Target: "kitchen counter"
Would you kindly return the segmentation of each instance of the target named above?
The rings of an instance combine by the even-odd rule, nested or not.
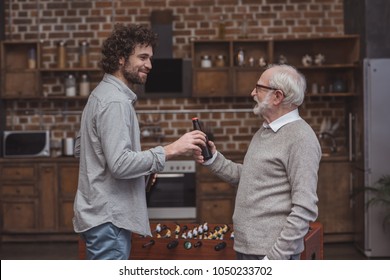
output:
[[[62,157],[33,157],[13,158],[3,158],[5,157],[0,158],[0,163],[23,163],[27,162],[40,163],[68,163],[66,162],[72,163],[76,163],[79,161],[78,158],[72,157],[65,157],[60,156]]]
[[[341,153],[337,153],[333,154],[323,153],[321,160],[323,162],[344,162],[349,161],[349,158],[347,154]],[[245,153],[237,152],[222,152],[224,151],[220,152],[227,158],[233,161],[242,162],[245,156]]]

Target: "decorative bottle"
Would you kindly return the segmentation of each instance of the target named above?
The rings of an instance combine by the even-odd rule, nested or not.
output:
[[[244,66],[245,64],[245,53],[243,49],[241,48],[238,49],[237,58],[237,65],[240,66]]]
[[[225,32],[226,34],[225,25],[224,16],[222,15],[221,14],[220,19],[218,25],[218,38],[221,39],[225,39]]]
[[[205,161],[206,161],[212,158],[213,155],[212,154],[210,149],[208,145],[208,138],[206,135],[206,146],[200,146],[202,150],[202,156],[203,156]],[[200,124],[199,120],[197,117],[193,117],[195,118],[192,118],[193,126],[194,130],[198,130],[203,131]]]

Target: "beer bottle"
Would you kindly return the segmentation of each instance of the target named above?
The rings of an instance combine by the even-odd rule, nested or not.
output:
[[[212,154],[210,149],[208,145],[208,138],[206,134],[206,146],[201,145],[202,152],[202,156],[203,156],[205,161],[206,161],[212,158],[213,155]],[[195,118],[192,118],[193,126],[194,130],[198,130],[203,131],[200,124],[199,120],[197,117],[193,117]]]

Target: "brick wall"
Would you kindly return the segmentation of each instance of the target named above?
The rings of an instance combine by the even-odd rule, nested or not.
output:
[[[54,67],[56,62],[56,43],[61,40],[66,40],[69,55],[68,60],[69,66],[78,66],[78,43],[86,39],[89,43],[90,61],[92,66],[96,67],[100,56],[100,46],[116,22],[150,24],[150,15],[153,10],[171,9],[174,15],[173,28],[173,57],[190,58],[191,40],[196,39],[216,39],[218,35],[218,24],[222,15],[226,29],[226,38],[235,39],[242,37],[257,39],[272,37],[304,37],[343,34],[343,0],[188,0],[117,0],[109,1],[15,0],[5,0],[6,40],[40,40],[42,44],[42,67]],[[137,104],[141,124],[148,126],[156,122],[160,129],[157,133],[162,133],[165,137],[144,138],[143,143],[145,148],[172,141],[191,128],[191,117],[198,115],[214,135],[220,149],[228,151],[244,151],[249,143],[251,136],[257,129],[261,121],[250,112],[254,104],[251,98],[216,98],[142,99]],[[80,115],[85,101],[9,101],[5,104],[7,129],[50,129],[52,140],[59,142],[61,138],[74,136],[79,127]],[[340,135],[344,133],[344,107],[336,100],[332,100],[332,108],[329,108],[329,98],[317,97],[307,100],[300,110],[302,115],[317,131],[324,117],[331,117],[333,121],[340,120],[342,124]],[[46,89],[51,95],[58,87],[54,84]],[[343,141],[341,136],[338,141]]]

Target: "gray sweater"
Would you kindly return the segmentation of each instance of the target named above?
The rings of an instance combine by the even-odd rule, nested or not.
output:
[[[318,177],[318,171],[321,154],[321,149],[317,138],[313,130],[304,120],[300,119],[282,126],[276,133],[269,129],[262,127],[254,135],[242,164],[238,164],[224,158],[223,154],[219,154],[210,166],[211,170],[224,180],[232,184],[238,185],[233,221],[235,234],[234,250],[246,254],[265,255],[270,259],[287,259],[292,255],[301,253],[304,249],[304,237],[308,231],[309,223],[317,218],[318,212],[317,204],[318,198],[316,193]]]

